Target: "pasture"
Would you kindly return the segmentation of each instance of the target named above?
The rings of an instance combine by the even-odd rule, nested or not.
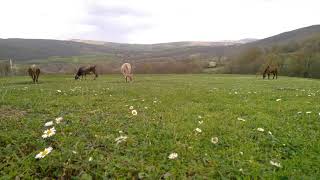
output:
[[[133,83],[126,83],[121,75],[101,75],[94,82],[90,76],[86,80],[75,81],[73,76],[39,76],[39,84],[31,84],[31,77],[16,77],[0,78],[0,176],[4,179],[11,179],[15,177],[23,177],[27,179],[51,177],[94,179],[110,178],[121,179],[128,178],[157,179],[161,178],[174,179],[192,178],[199,179],[252,177],[257,178],[284,178],[291,177],[309,179],[320,178],[320,80],[281,77],[277,80],[263,80],[254,76],[236,75],[136,75]],[[47,138],[42,138],[43,131],[47,129],[44,124],[49,121],[53,121],[57,133]],[[34,158],[38,153],[51,146],[53,150],[42,159]],[[61,123],[57,124],[54,119],[63,116]],[[133,109],[137,111],[137,115],[132,114]]]

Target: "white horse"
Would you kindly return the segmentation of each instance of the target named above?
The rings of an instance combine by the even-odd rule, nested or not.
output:
[[[130,82],[131,80],[132,82],[133,78],[132,69],[131,64],[127,63],[124,63],[121,67],[121,73],[122,73],[126,80],[127,83],[128,81],[128,77]]]

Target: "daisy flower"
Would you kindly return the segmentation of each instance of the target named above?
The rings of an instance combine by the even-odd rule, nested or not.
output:
[[[202,117],[203,116],[199,115],[198,118],[201,119]]]
[[[281,101],[281,99],[276,99],[277,102]]]
[[[50,122],[46,122],[44,126],[49,127],[47,126],[52,126],[54,124],[53,121],[48,121]]]
[[[240,117],[238,117],[237,120],[245,122],[246,120]]]
[[[40,152],[40,153],[35,156],[36,159],[40,159],[43,158],[51,152],[53,148],[51,147],[47,147],[49,148],[45,148],[45,150]]]
[[[63,92],[61,90],[57,90],[58,94],[59,93]]]
[[[172,160],[177,158],[178,156],[178,154],[176,153],[172,153],[167,157]]]
[[[132,106],[130,106],[129,109],[132,110],[135,108]]]
[[[123,135],[119,136],[119,137],[115,139],[116,143],[118,144],[122,142],[125,142],[127,138],[127,136],[121,136]]]
[[[199,124],[203,124],[203,121],[198,121]]]
[[[52,128],[45,130],[43,135],[41,136],[44,138],[50,137],[54,135],[56,132],[55,128],[53,126]]]
[[[92,161],[94,159],[91,157],[89,157],[89,161]]]
[[[281,164],[277,162],[271,160],[270,163],[272,165],[280,168],[281,166]]]
[[[311,111],[307,111],[306,114],[311,114]]]
[[[63,119],[63,117],[59,117],[55,119],[55,121],[58,125]]]
[[[203,132],[202,131],[200,128],[196,128],[195,131],[199,133]]]
[[[272,135],[272,132],[270,131],[267,132],[269,133],[267,134]]]
[[[257,131],[262,132],[264,132],[264,129],[262,128],[257,128]]]
[[[216,144],[217,144],[219,140],[218,141],[218,137],[212,137],[211,139],[211,143]]]
[[[137,111],[136,110],[132,110],[132,115],[136,116],[137,115]]]

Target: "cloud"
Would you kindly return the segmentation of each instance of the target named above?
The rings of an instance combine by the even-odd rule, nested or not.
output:
[[[86,12],[86,17],[81,20],[81,24],[84,24],[91,27],[93,29],[90,33],[84,32],[86,33],[81,33],[77,35],[80,38],[98,40],[104,40],[118,42],[128,42],[129,36],[133,33],[137,31],[145,30],[151,27],[151,24],[145,21],[145,18],[148,17],[148,13],[142,11],[138,11],[129,7],[118,5],[101,4],[95,3],[91,3],[93,4],[88,5]]]
[[[227,40],[247,38],[262,38],[298,28],[314,24],[319,24],[320,11],[317,9],[320,5],[318,0],[295,1],[289,0],[194,0],[187,1],[177,0],[107,0],[81,0],[73,1],[57,0],[53,1],[49,0],[30,0],[26,1],[14,0],[3,0],[1,3],[0,20],[1,24],[0,33],[0,38],[31,38],[54,39],[69,39],[73,38],[135,43],[153,43],[173,41],[210,41]]]

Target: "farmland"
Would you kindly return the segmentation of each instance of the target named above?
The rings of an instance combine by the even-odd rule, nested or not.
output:
[[[94,81],[89,76],[87,80],[75,81],[72,76],[60,75],[39,76],[39,84],[32,84],[30,78],[25,76],[0,78],[0,176],[5,179],[11,179],[15,177],[34,178],[81,177],[85,179],[113,178],[118,179],[125,178],[158,179],[162,177],[171,179],[192,178],[200,179],[249,177],[266,178],[284,178],[289,177],[315,179],[320,176],[320,104],[320,80],[281,77],[277,80],[263,80],[259,77],[247,75],[223,75],[192,74],[188,75],[136,75],[133,83],[124,83],[124,79],[119,75],[103,75]],[[42,137],[44,131],[49,128],[43,125],[49,121],[53,121],[56,132],[53,136],[46,138]],[[51,146],[53,150],[43,158],[39,159],[34,158],[38,153]],[[54,120],[58,117],[64,117],[58,125]]]

